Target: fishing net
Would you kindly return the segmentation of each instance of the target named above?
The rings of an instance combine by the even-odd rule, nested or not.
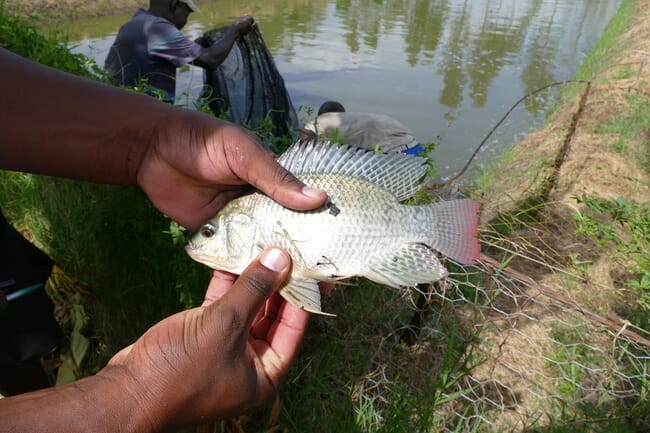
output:
[[[607,190],[603,186],[621,177],[612,167],[619,158],[609,143],[615,136],[590,134],[590,122],[599,122],[597,107],[604,101],[621,106],[635,93],[647,105],[647,89],[636,90],[641,80],[632,75],[623,86],[578,84],[583,94],[576,106],[555,117],[544,130],[530,134],[526,143],[512,151],[520,153],[493,169],[497,179],[473,190],[482,205],[480,235],[482,255],[478,263],[467,267],[445,261],[450,277],[431,285],[419,285],[416,290],[393,291],[361,280],[323,297],[323,309],[338,316],[334,319],[313,317],[293,376],[285,386],[286,409],[304,425],[313,419],[334,419],[321,431],[474,432],[555,432],[650,431],[650,327],[648,311],[650,239],[650,206],[647,200],[648,175],[625,163],[626,177]],[[426,202],[456,198],[455,184],[428,186],[419,200]],[[580,193],[585,178],[598,179],[598,187]],[[544,164],[529,156],[533,148],[544,154]],[[596,152],[607,153],[600,160],[588,161]]]
[[[566,237],[554,228],[571,223],[570,218],[559,218],[556,204],[537,207],[535,220],[519,217],[499,219],[500,226],[487,224],[481,229],[482,259],[472,267],[445,262],[451,277],[430,286],[421,285],[415,290],[398,291],[367,285],[357,290],[353,287],[338,290],[323,301],[326,311],[338,314],[335,321],[315,317],[296,368],[302,375],[286,393],[294,401],[308,400],[314,392],[312,376],[322,374],[317,390],[322,393],[325,407],[336,405],[341,398],[347,398],[356,418],[349,423],[363,426],[357,431],[466,432],[546,432],[559,431],[591,432],[606,431],[607,426],[628,425],[620,431],[648,431],[650,420],[647,410],[650,357],[650,333],[646,325],[618,317],[614,312],[596,309],[593,297],[614,297],[596,275],[581,267],[588,254],[594,262],[608,258],[596,258],[597,247],[579,236]],[[585,254],[567,259],[565,252],[579,243]],[[334,352],[341,362],[330,362]],[[313,409],[319,416],[331,413]]]
[[[258,26],[254,25],[249,33],[238,39],[225,61],[217,68],[204,74],[204,91],[202,96],[216,115],[225,116],[228,120],[255,130],[259,128],[270,128],[273,135],[278,136],[291,135],[294,130],[298,128],[298,119],[281,76],[265,44]],[[203,37],[203,44],[208,46],[223,37],[228,28],[227,26],[206,32]]]

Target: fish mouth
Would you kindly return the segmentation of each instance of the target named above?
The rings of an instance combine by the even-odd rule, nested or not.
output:
[[[213,269],[217,270],[228,271],[228,269],[206,256],[202,254],[196,249],[195,249],[190,240],[184,247],[187,253],[192,259]]]
[[[185,246],[184,248],[187,254],[192,258],[197,261],[201,262],[206,259],[202,253],[201,255],[200,250],[199,250],[193,245],[191,241],[188,241]]]
[[[193,257],[197,254],[197,251],[194,246],[191,240],[189,238],[185,244],[184,248],[187,254]]]
[[[185,244],[184,248],[186,252],[190,257],[196,261],[203,263],[206,259],[194,246],[191,241],[189,241]]]

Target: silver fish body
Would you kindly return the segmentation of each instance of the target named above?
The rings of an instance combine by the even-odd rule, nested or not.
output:
[[[293,265],[291,280],[280,293],[291,303],[313,312],[321,312],[318,282],[361,276],[391,287],[412,286],[441,279],[448,274],[436,256],[439,252],[461,263],[473,263],[480,254],[476,233],[478,221],[478,205],[470,200],[454,200],[419,206],[400,204],[418,190],[427,168],[422,158],[399,154],[380,154],[354,147],[312,141],[295,143],[278,161],[307,185],[325,190],[328,194],[328,204],[314,211],[300,212],[287,209],[263,194],[253,193],[233,200],[195,234],[186,247],[188,253],[196,260],[216,269],[239,273],[268,246],[280,246],[292,255]]]

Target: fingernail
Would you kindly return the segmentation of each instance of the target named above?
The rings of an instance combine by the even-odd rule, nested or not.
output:
[[[305,195],[313,198],[318,197],[326,193],[323,190],[310,187],[306,186],[302,188],[302,193]]]
[[[289,262],[288,258],[286,254],[280,250],[276,248],[272,248],[264,252],[260,260],[261,264],[266,267],[266,268],[275,272],[279,272],[288,266]]]

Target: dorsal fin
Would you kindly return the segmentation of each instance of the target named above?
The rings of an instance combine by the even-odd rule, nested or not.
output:
[[[297,141],[277,160],[282,166],[297,176],[305,174],[335,174],[359,178],[377,185],[393,194],[400,201],[410,198],[419,188],[422,180],[426,173],[427,167],[424,159],[419,157],[397,153],[384,154],[346,144],[341,145],[327,141],[320,141],[310,139]]]

